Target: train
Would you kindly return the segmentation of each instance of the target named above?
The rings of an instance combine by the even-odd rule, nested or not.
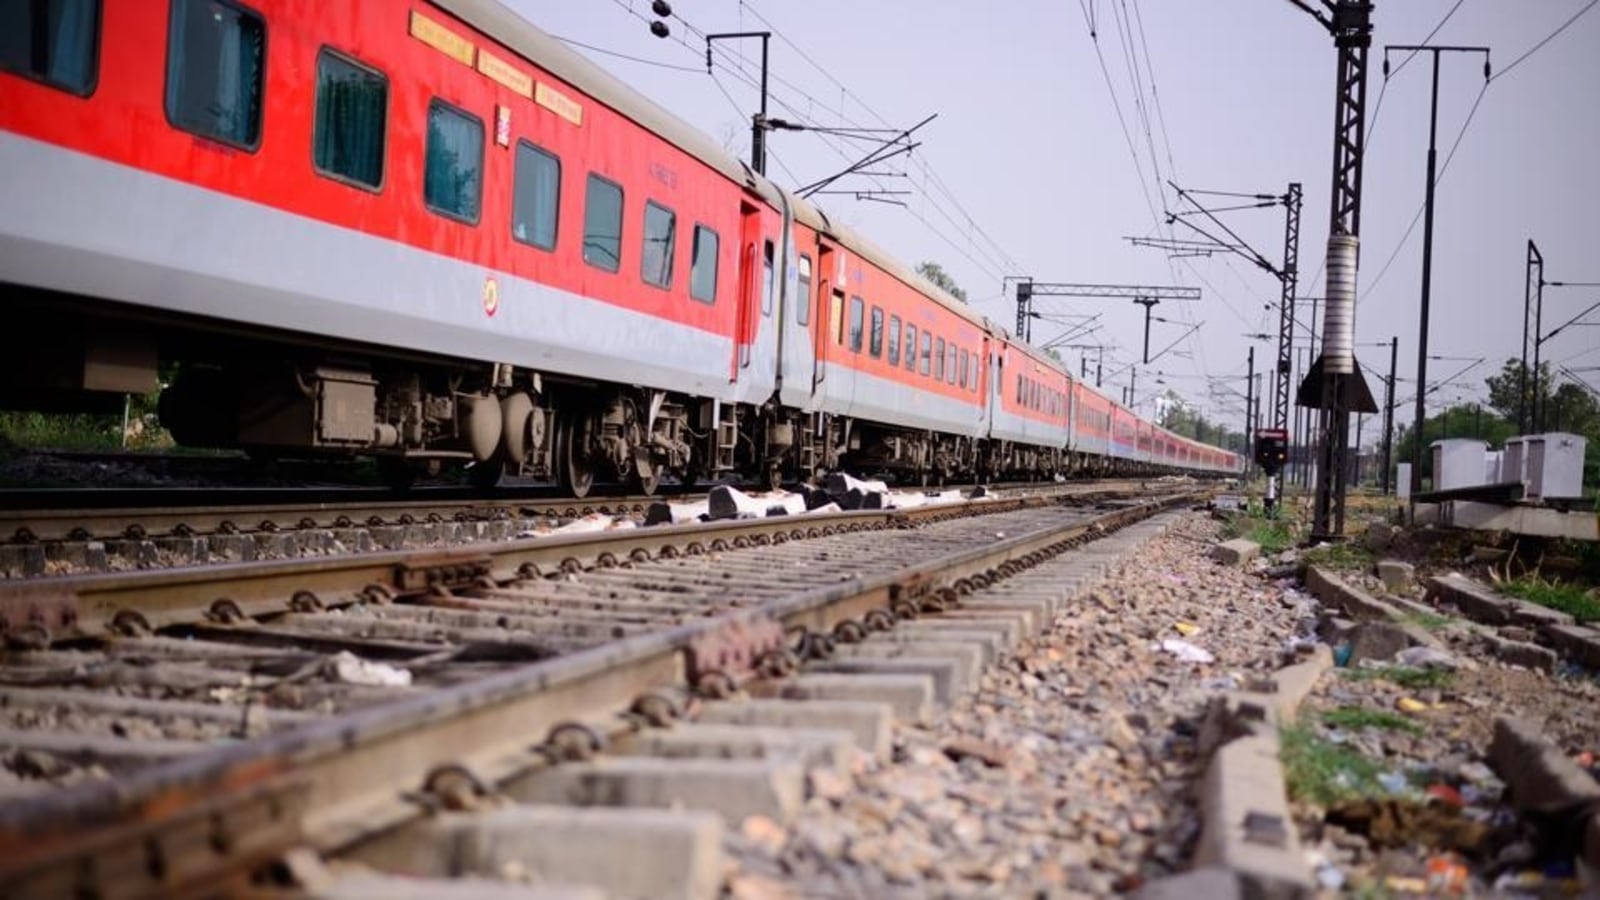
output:
[[[480,486],[511,475],[555,481],[579,497],[601,480],[655,492],[664,478],[684,483],[733,477],[771,485],[844,469],[912,482],[1118,474],[1236,475],[1241,457],[1167,431],[1099,392],[1047,355],[969,308],[809,202],[756,173],[699,132],[494,0],[390,0],[356,3],[277,0],[47,0],[0,5],[0,289],[10,321],[0,359],[0,407],[51,410],[120,409],[124,395],[160,391],[159,419],[181,445],[243,448],[256,455],[372,456],[393,484],[459,466]]]

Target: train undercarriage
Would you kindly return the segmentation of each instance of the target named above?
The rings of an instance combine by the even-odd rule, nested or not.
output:
[[[298,335],[263,336],[191,320],[139,320],[50,296],[52,328],[15,332],[6,339],[0,407],[67,411],[120,410],[124,394],[160,391],[159,418],[179,445],[241,449],[259,457],[371,456],[392,486],[408,486],[417,479],[464,467],[471,483],[490,488],[506,475],[557,483],[579,498],[604,481],[650,495],[667,479],[685,484],[735,477],[763,487],[808,480],[837,469],[882,476],[910,486],[957,480],[1033,479],[1090,474],[1139,474],[1153,469],[1024,444],[907,428],[776,406],[734,405],[660,390],[559,377],[501,364],[459,362],[345,345],[332,346]]]

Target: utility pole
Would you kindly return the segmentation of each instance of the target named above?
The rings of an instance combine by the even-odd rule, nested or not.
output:
[[[1391,342],[1391,363],[1386,384],[1384,419],[1384,466],[1382,479],[1383,493],[1387,495],[1391,493],[1393,476],[1392,471],[1393,462],[1392,457],[1394,399],[1396,382],[1398,351],[1398,336],[1393,336]]]
[[[1544,282],[1542,271],[1543,259],[1533,240],[1528,239],[1525,269],[1525,294],[1524,327],[1522,342],[1521,367],[1519,376],[1518,435],[1529,433],[1531,422],[1528,408],[1530,404],[1528,361],[1529,316],[1537,294],[1538,304],[1542,311],[1542,289]]]
[[[1153,361],[1149,348],[1149,335],[1152,318],[1151,308],[1162,300],[1194,302],[1202,298],[1199,287],[1036,282],[1031,278],[1018,276],[1016,288],[1016,334],[1020,339],[1031,342],[1031,320],[1045,317],[1034,309],[1034,298],[1048,296],[1097,299],[1130,299],[1145,307],[1145,339],[1142,360],[1147,364]]]
[[[1246,435],[1246,467],[1247,473],[1253,465],[1252,453],[1253,447],[1253,427],[1255,395],[1254,390],[1255,375],[1254,358],[1254,345],[1248,347],[1247,368],[1245,431]]]
[[[1427,52],[1431,53],[1432,75],[1429,138],[1425,192],[1422,281],[1421,286],[1417,380],[1418,390],[1414,416],[1414,425],[1420,437],[1425,417],[1425,393],[1431,289],[1431,272],[1437,151],[1436,144],[1439,67],[1441,52],[1482,53],[1484,58],[1484,76],[1486,83],[1490,76],[1489,48],[1434,45],[1390,45],[1385,47],[1384,72],[1388,73],[1388,54],[1393,51]],[[1412,445],[1411,491],[1413,498],[1421,491],[1422,466],[1422,443],[1420,439]]]
[[[1367,0],[1323,0],[1326,17],[1304,0],[1290,0],[1324,26],[1334,38],[1337,51],[1335,122],[1329,235],[1326,260],[1327,286],[1321,353],[1301,387],[1299,402],[1318,408],[1321,441],[1312,540],[1327,540],[1341,535],[1344,527],[1345,475],[1343,460],[1348,439],[1348,419],[1350,410],[1375,411],[1375,406],[1355,361],[1353,347],[1362,163],[1365,141],[1365,102],[1373,4]]]
[[[766,166],[765,134],[768,129],[768,53],[771,31],[706,34],[706,56],[707,72],[713,68],[712,41],[757,38],[761,38],[761,96],[759,112],[752,119],[751,167],[759,174],[765,174]]]

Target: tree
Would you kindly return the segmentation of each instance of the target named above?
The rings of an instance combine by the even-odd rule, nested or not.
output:
[[[931,261],[923,261],[917,265],[915,271],[930,282],[944,290],[960,302],[964,303],[968,302],[967,294],[938,263]]]
[[[1530,380],[1524,387],[1522,376],[1524,368],[1520,358],[1510,358],[1504,362],[1501,372],[1484,379],[1489,393],[1489,405],[1506,418],[1515,422],[1519,413],[1519,397],[1524,388],[1532,398],[1534,386]],[[1549,362],[1544,362],[1539,368],[1539,397],[1547,403],[1552,397],[1551,386],[1554,380]],[[1528,406],[1530,417],[1533,404],[1531,398]]]

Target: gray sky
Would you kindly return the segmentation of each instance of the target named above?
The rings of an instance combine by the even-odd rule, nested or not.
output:
[[[1320,295],[1330,181],[1335,52],[1327,32],[1287,0],[997,0],[988,4],[935,0],[672,0],[675,12],[700,32],[772,29],[773,116],[815,124],[907,127],[936,111],[913,158],[876,167],[908,173],[908,178],[850,179],[839,186],[912,190],[905,208],[838,196],[817,198],[829,210],[908,263],[936,259],[965,288],[979,310],[1011,328],[1015,306],[1001,295],[1001,275],[1027,274],[1040,281],[1174,283],[1202,287],[1201,303],[1158,305],[1157,315],[1205,323],[1192,338],[1149,368],[1192,402],[1239,425],[1243,403],[1207,391],[1208,376],[1242,391],[1249,332],[1276,333],[1278,281],[1241,258],[1172,259],[1123,239],[1157,234],[1161,210],[1183,208],[1155,174],[1189,188],[1281,194],[1290,180],[1304,184],[1300,294]],[[1428,132],[1430,58],[1421,55],[1383,79],[1382,45],[1419,43],[1445,18],[1434,43],[1490,46],[1496,78],[1486,86],[1478,56],[1442,55],[1438,133],[1440,166],[1463,135],[1437,187],[1430,353],[1466,359],[1428,362],[1430,381],[1487,358],[1440,399],[1483,397],[1482,378],[1520,349],[1525,241],[1539,243],[1549,280],[1600,281],[1600,11],[1590,11],[1526,60],[1512,63],[1594,0],[1376,0],[1362,220],[1357,344],[1400,338],[1401,379],[1415,376],[1423,227],[1400,244],[1423,200]],[[507,0],[529,20],[559,37],[693,71],[680,71],[574,47],[744,158],[758,92],[739,75],[738,43],[726,43],[713,80],[704,70],[704,42],[676,18],[668,40],[648,34],[648,0]],[[790,188],[832,174],[866,146],[802,133],[773,133],[768,174]],[[1120,345],[1107,373],[1138,357],[1142,312],[1128,301],[1048,301],[1039,310],[1102,313],[1103,328],[1088,341]],[[1223,220],[1275,264],[1283,257],[1283,210],[1277,207],[1221,214]],[[1570,329],[1545,345],[1545,356],[1575,366],[1600,366],[1600,327]],[[1545,289],[1546,332],[1600,298],[1600,288]],[[1179,337],[1181,325],[1155,323],[1152,351]],[[1388,348],[1357,346],[1362,362],[1386,370]],[[751,82],[758,72],[759,41],[748,41],[742,59]],[[1162,389],[1151,370],[1139,375],[1140,398]],[[1035,342],[1055,336],[1057,326],[1035,323]],[[1258,372],[1275,350],[1261,341],[1256,349]],[[1413,393],[1403,379],[1397,400]]]

